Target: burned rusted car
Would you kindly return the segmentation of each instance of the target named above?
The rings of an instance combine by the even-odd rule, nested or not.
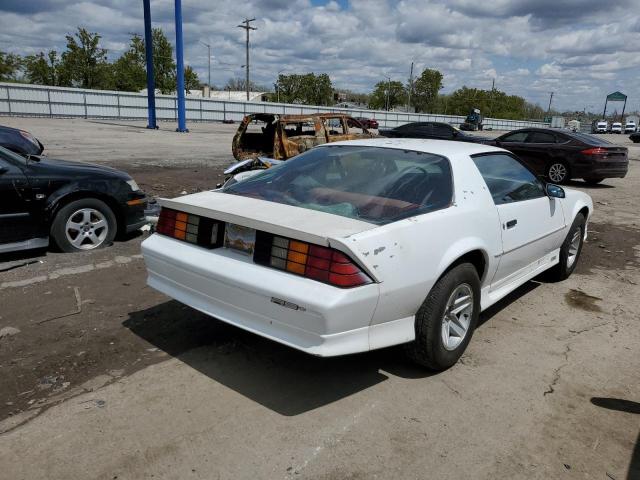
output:
[[[360,122],[350,116],[338,113],[291,115],[265,114],[258,113],[245,116],[233,139],[232,149],[234,157],[238,160],[256,159],[260,156],[278,160],[286,160],[315,146],[325,143],[363,138],[369,138],[373,136]]]

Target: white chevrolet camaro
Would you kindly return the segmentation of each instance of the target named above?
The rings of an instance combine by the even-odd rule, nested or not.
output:
[[[579,258],[593,204],[588,194],[543,183],[512,154],[497,147],[447,141],[408,139],[370,139],[326,144],[222,189],[164,200],[156,232],[142,244],[150,286],[185,304],[221,320],[314,355],[331,356],[361,352],[404,343],[411,358],[432,369],[444,369],[456,363],[468,344],[481,311],[545,270],[550,278],[561,280],[571,275]]]

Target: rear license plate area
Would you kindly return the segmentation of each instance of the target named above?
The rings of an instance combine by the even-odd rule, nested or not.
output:
[[[239,225],[227,223],[225,227],[224,240],[224,247],[236,251],[252,256],[255,250],[256,236],[256,230],[254,229]]]

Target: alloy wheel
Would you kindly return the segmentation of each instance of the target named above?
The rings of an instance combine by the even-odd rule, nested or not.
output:
[[[582,232],[579,227],[574,233],[571,240],[568,251],[567,260],[567,268],[571,268],[575,262],[577,258],[581,243],[582,239]]]
[[[550,166],[548,172],[548,176],[551,181],[555,183],[560,183],[565,180],[568,173],[567,169],[565,165],[561,163],[555,163]]]
[[[89,250],[97,248],[104,242],[108,235],[109,229],[109,225],[103,213],[93,208],[83,208],[74,212],[68,219],[65,226],[65,233],[68,241],[76,248],[82,250]]]
[[[441,335],[444,348],[449,351],[454,350],[463,342],[468,332],[472,317],[474,305],[473,291],[470,285],[465,283],[460,285],[455,288],[448,299],[442,321]]]

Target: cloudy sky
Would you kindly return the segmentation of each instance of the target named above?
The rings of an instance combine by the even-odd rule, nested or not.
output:
[[[212,44],[212,84],[222,86],[229,77],[243,75],[244,53],[244,31],[235,27],[246,16],[256,18],[251,47],[252,80],[271,86],[279,71],[286,73],[328,73],[336,86],[364,92],[387,76],[404,81],[408,78],[410,65],[414,60],[418,72],[427,67],[440,69],[444,75],[445,93],[464,85],[489,89],[493,78],[500,90],[520,95],[546,108],[551,90],[555,93],[553,102],[556,108],[601,111],[606,93],[620,90],[629,96],[628,110],[640,109],[640,0],[330,0],[183,0],[185,61],[194,67],[204,82],[207,77],[207,51],[200,41]],[[143,32],[142,0],[0,0],[0,50],[28,54],[50,49],[64,50],[64,35],[81,26],[100,34],[111,58],[115,58],[126,48],[131,32]],[[174,41],[173,0],[151,0],[152,20]]]

